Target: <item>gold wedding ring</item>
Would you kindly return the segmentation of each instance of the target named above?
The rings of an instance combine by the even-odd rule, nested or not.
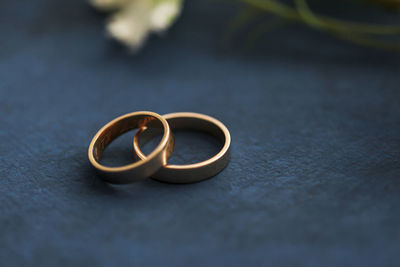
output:
[[[171,134],[169,125],[165,119],[156,113],[143,111],[126,114],[113,120],[100,129],[91,141],[88,151],[89,160],[100,174],[103,180],[110,183],[119,184],[124,184],[129,183],[146,178],[152,175],[167,163],[168,156],[172,153],[174,142]],[[163,135],[159,144],[150,155],[139,161],[124,166],[116,167],[110,167],[100,164],[99,161],[106,147],[115,139],[124,133],[133,129],[143,127],[158,132],[162,131]]]
[[[152,178],[160,181],[172,183],[188,183],[197,182],[214,176],[225,168],[230,158],[230,147],[231,139],[229,131],[221,122],[216,119],[206,115],[196,113],[184,112],[177,113],[172,113],[161,116],[168,122],[171,129],[190,129],[204,131],[213,135],[223,142],[223,147],[216,155],[209,159],[199,163],[184,165],[165,165],[158,170],[155,174],[151,175]],[[141,151],[140,147],[152,138],[157,134],[154,130],[143,126],[134,137],[133,145],[136,155],[142,160],[146,161],[153,155],[151,154],[147,156]],[[173,153],[170,149],[168,153]],[[166,156],[169,158],[169,154]]]

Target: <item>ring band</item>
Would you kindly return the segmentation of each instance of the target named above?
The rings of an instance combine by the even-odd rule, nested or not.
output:
[[[151,176],[152,178],[163,182],[176,183],[188,183],[197,182],[212,177],[224,169],[229,161],[230,155],[230,147],[231,139],[229,131],[221,122],[216,119],[206,115],[196,113],[182,112],[163,115],[172,130],[185,128],[186,129],[192,129],[210,133],[223,142],[224,144],[220,152],[211,158],[205,161],[193,164],[183,165],[164,165],[161,169]],[[133,144],[134,150],[136,154],[140,159],[145,160],[148,158],[140,149],[141,146],[152,138],[155,134],[145,128],[141,128],[134,137]],[[172,153],[171,149],[168,153]]]
[[[129,183],[149,177],[166,164],[168,157],[172,153],[174,144],[173,138],[167,121],[161,116],[153,112],[141,111],[127,114],[119,117],[113,120],[100,129],[91,141],[88,151],[88,156],[91,163],[101,175],[102,179],[109,183],[120,184],[124,184]],[[163,136],[159,144],[150,155],[143,160],[138,161],[128,165],[117,167],[110,167],[99,164],[99,161],[106,147],[116,138],[126,132],[132,129],[146,127],[153,129],[163,131]]]

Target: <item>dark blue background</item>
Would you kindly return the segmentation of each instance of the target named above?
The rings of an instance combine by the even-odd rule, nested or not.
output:
[[[188,1],[183,16],[165,37],[152,39],[140,54],[132,56],[122,47],[104,37],[105,17],[95,12],[83,1],[2,1],[0,11],[0,266],[109,265],[175,265],[249,266],[258,264],[313,266],[395,266],[399,264],[400,238],[400,100],[399,55],[351,45],[324,34],[293,25],[269,32],[251,53],[241,49],[221,50],[219,44],[226,23],[234,13],[222,9],[230,5],[215,5],[201,1]],[[126,186],[111,186],[98,179],[87,161],[87,147],[92,137],[101,126],[118,115],[138,110],[150,110],[160,113],[191,111],[212,115],[224,122],[230,130],[233,139],[231,162],[225,170],[213,179],[190,185],[170,185],[150,180]],[[197,140],[204,145],[194,151],[181,145],[181,161],[198,152],[200,158],[211,151],[212,143]],[[124,153],[130,153],[130,138],[126,138]],[[196,145],[196,138],[181,140]]]

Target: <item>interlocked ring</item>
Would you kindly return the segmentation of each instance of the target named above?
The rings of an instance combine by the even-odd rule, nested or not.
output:
[[[174,142],[169,125],[165,119],[156,113],[145,111],[140,111],[127,114],[119,117],[113,120],[100,129],[91,141],[88,151],[88,156],[91,163],[100,174],[103,180],[110,183],[119,184],[125,184],[144,179],[150,176],[159,170],[162,166],[166,164],[168,157],[173,151]],[[125,166],[115,167],[111,167],[105,166],[99,163],[102,154],[108,145],[119,136],[132,129],[146,127],[150,129],[163,130],[163,135],[161,141],[151,154],[143,160],[138,161]]]
[[[229,131],[221,122],[216,119],[206,115],[196,113],[184,112],[165,114],[163,116],[167,121],[171,129],[192,129],[210,133],[216,137],[224,143],[223,147],[216,155],[209,159],[199,163],[184,165],[164,165],[161,169],[151,176],[154,179],[165,182],[174,183],[188,183],[197,182],[212,177],[224,169],[229,161],[230,155],[230,149],[231,139]],[[141,146],[155,136],[155,133],[150,129],[144,127],[139,130],[134,137],[133,145],[135,153],[140,159],[145,160],[148,158],[140,149]],[[168,152],[172,153],[172,149]]]

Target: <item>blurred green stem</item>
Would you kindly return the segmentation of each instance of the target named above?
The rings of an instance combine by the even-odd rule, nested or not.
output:
[[[369,46],[394,50],[400,50],[400,45],[399,43],[380,40],[373,37],[375,35],[400,35],[400,26],[382,25],[367,24],[345,21],[321,15],[318,15],[311,11],[306,0],[294,0],[294,7],[276,0],[241,0],[245,3],[254,8],[262,10],[266,12],[271,13],[284,19],[300,22],[302,22],[316,29],[328,31],[341,38],[355,43]]]

